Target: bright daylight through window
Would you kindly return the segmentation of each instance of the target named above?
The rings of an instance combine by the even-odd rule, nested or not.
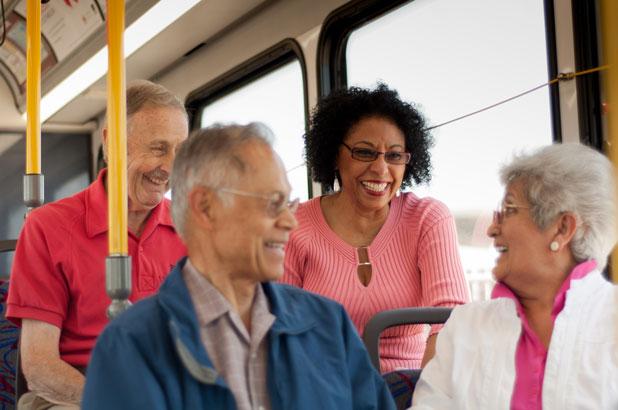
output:
[[[351,34],[347,48],[347,68],[348,84],[372,88],[379,80],[398,90],[403,99],[416,103],[428,120],[431,127],[497,102],[548,81],[547,54],[543,2],[536,0],[503,1],[485,0],[416,0],[358,29]],[[430,186],[411,188],[417,195],[434,197],[446,203],[456,219],[462,262],[473,300],[487,299],[492,287],[491,272],[496,254],[485,233],[491,219],[491,212],[504,193],[498,181],[498,169],[513,153],[552,143],[549,91],[546,87],[535,92],[490,110],[434,130],[435,145],[432,151],[433,175]]]
[[[245,124],[249,122],[258,121],[267,125],[275,134],[275,149],[282,159],[288,172],[288,178],[292,187],[291,198],[299,197],[302,201],[308,200],[308,181],[307,172],[303,157],[303,135],[305,131],[305,116],[303,79],[300,63],[295,60],[279,68],[205,106],[202,113],[202,127],[206,127],[215,123],[239,122]]]

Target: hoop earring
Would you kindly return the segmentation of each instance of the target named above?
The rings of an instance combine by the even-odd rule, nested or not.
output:
[[[558,242],[556,241],[552,241],[550,244],[550,250],[554,252],[556,252],[558,251],[560,246]]]

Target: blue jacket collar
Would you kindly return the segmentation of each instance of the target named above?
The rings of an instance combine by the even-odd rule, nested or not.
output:
[[[196,379],[208,384],[223,384],[222,378],[218,377],[213,365],[202,344],[197,316],[187,287],[182,276],[182,270],[188,258],[184,257],[176,265],[160,288],[158,296],[159,303],[169,319],[169,330],[173,337],[178,355],[187,369]],[[269,283],[262,283],[263,289],[270,303],[271,312],[276,318],[271,330],[271,336],[279,334],[300,334],[316,326],[315,320],[308,321],[302,310],[296,308],[290,299],[285,297],[285,285]]]

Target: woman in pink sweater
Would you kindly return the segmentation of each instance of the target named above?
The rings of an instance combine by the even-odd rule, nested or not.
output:
[[[429,181],[431,168],[429,151],[432,141],[422,117],[411,105],[400,100],[397,92],[382,84],[374,90],[355,88],[334,92],[319,103],[312,116],[310,129],[305,138],[306,157],[314,179],[332,192],[335,180],[340,188],[335,192],[313,199],[301,205],[297,213],[299,228],[293,232],[286,248],[284,282],[318,293],[342,303],[361,334],[368,320],[380,311],[404,307],[425,306],[451,306],[468,302],[468,292],[460,261],[453,217],[445,205],[433,198],[420,198],[411,193],[399,193],[400,188]],[[421,325],[389,329],[382,334],[380,349],[382,373],[401,368],[419,368],[432,357],[439,326],[432,326],[428,336]]]

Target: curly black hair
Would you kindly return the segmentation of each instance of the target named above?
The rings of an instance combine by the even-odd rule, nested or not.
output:
[[[417,185],[431,180],[431,162],[429,149],[433,146],[433,139],[427,130],[423,116],[409,103],[402,101],[396,91],[390,89],[382,82],[373,90],[356,87],[335,91],[320,101],[312,113],[309,131],[304,135],[306,160],[315,181],[324,184],[327,190],[332,190],[337,174],[335,170],[339,148],[352,127],[365,118],[380,117],[392,121],[404,134],[406,151],[411,152],[411,161],[406,165],[401,188],[410,187],[412,179]]]

